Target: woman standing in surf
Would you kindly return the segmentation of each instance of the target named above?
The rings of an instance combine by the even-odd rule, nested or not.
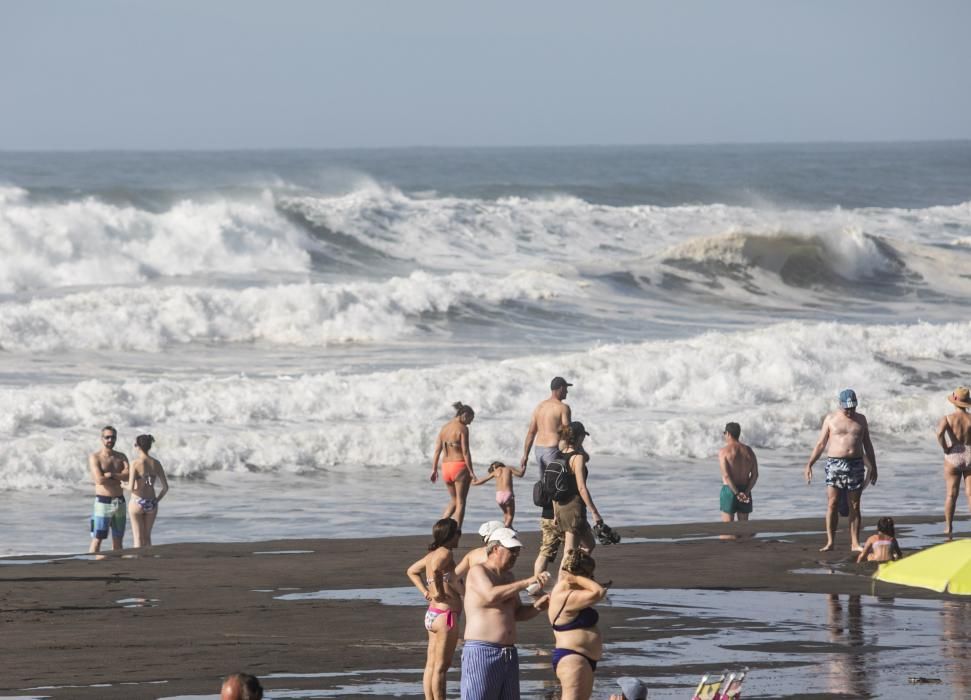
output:
[[[962,478],[965,480],[965,489],[971,509],[971,431],[971,414],[967,413],[971,405],[971,391],[966,387],[959,387],[946,398],[956,408],[953,412],[943,417],[939,422],[936,433],[937,439],[944,453],[944,473],[946,490],[945,499],[945,534],[948,540],[952,538],[953,518]]]
[[[429,479],[434,483],[438,478],[439,461],[441,457],[442,477],[450,496],[450,502],[443,513],[442,518],[452,518],[457,521],[460,529],[463,522],[468,492],[473,479],[475,479],[469,447],[469,425],[474,421],[475,413],[471,407],[460,402],[452,404],[456,412],[454,417],[442,427],[436,440],[433,461],[433,468]]]
[[[129,504],[129,515],[131,519],[134,543],[135,548],[152,545],[151,534],[158,511],[158,505],[169,489],[164,470],[160,462],[148,454],[155,440],[152,435],[144,434],[138,436],[135,441],[136,455],[130,466],[128,487],[132,494]],[[161,490],[156,492],[155,485],[160,484]]]

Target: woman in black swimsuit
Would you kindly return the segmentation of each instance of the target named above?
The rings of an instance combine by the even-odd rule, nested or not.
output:
[[[581,549],[573,549],[566,552],[559,580],[551,592],[548,616],[554,633],[555,645],[552,654],[552,666],[561,685],[561,700],[589,700],[592,692],[596,667],[602,655],[603,639],[598,627],[599,613],[592,607],[606,596],[606,587],[599,584],[593,579],[595,563],[592,557]]]

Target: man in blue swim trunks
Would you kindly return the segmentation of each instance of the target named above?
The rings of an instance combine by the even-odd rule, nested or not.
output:
[[[851,389],[844,389],[839,395],[840,409],[825,416],[819,438],[805,467],[805,475],[808,485],[812,480],[812,466],[826,450],[827,460],[825,469],[828,500],[826,520],[827,543],[820,551],[831,551],[834,547],[835,533],[839,517],[839,500],[841,490],[846,493],[849,509],[849,529],[852,552],[862,551],[859,538],[861,518],[860,501],[862,490],[868,485],[877,483],[877,467],[867,421],[864,415],[855,411],[858,404],[855,392]]]
[[[127,482],[129,475],[129,465],[126,455],[113,449],[117,439],[117,430],[111,425],[104,427],[101,432],[102,448],[88,456],[89,470],[95,489],[95,499],[91,527],[91,543],[89,549],[91,553],[99,552],[103,541],[111,530],[113,551],[122,549],[126,522],[126,508],[121,484]]]
[[[464,609],[466,615],[465,640],[462,653],[461,700],[520,700],[518,655],[516,647],[517,622],[531,619],[548,607],[550,595],[543,595],[527,606],[520,601],[520,593],[532,584],[545,585],[550,576],[547,571],[523,580],[514,580],[511,571],[523,546],[514,530],[500,527],[487,537],[488,554],[486,562],[472,567],[467,576]]]

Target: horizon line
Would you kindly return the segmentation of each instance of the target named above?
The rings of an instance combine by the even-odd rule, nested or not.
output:
[[[971,137],[954,137],[950,138],[853,140],[777,141],[721,141],[699,142],[642,143],[529,144],[455,145],[416,144],[412,145],[331,146],[265,146],[207,147],[81,147],[47,148],[14,148],[0,147],[0,153],[39,154],[126,153],[208,153],[231,152],[335,151],[418,150],[525,150],[556,149],[679,148],[742,146],[818,146],[938,144],[955,143],[971,143]]]

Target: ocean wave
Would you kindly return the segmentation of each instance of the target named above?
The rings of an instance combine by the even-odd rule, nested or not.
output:
[[[113,287],[95,292],[72,293],[61,297],[0,304],[0,350],[24,352],[51,352],[72,349],[141,351],[156,352],[177,343],[244,343],[257,341],[306,347],[353,342],[389,341],[419,333],[415,319],[475,307],[497,312],[505,301],[543,301],[577,292],[576,284],[549,272],[522,270],[498,278],[471,273],[454,273],[438,276],[421,271],[379,282],[351,282],[339,284],[297,284],[239,289],[171,286]]]
[[[472,429],[472,450],[475,461],[518,458],[528,417],[552,375],[561,374],[575,383],[569,399],[576,417],[592,432],[590,451],[641,460],[709,457],[718,447],[722,425],[729,419],[741,422],[745,438],[760,447],[808,451],[824,413],[833,409],[839,389],[854,386],[879,440],[927,444],[930,455],[935,445],[931,432],[936,418],[949,409],[943,395],[959,380],[943,379],[964,368],[971,353],[965,349],[971,322],[868,326],[836,323],[808,324],[789,322],[749,331],[708,333],[689,339],[602,346],[578,353],[541,355],[496,362],[470,360],[465,364],[358,374],[324,373],[295,377],[246,377],[109,381],[91,380],[72,385],[36,385],[0,388],[0,433],[9,447],[0,456],[0,488],[73,486],[85,479],[79,460],[105,422],[116,424],[127,441],[147,430],[159,437],[159,456],[177,476],[198,476],[215,471],[283,471],[344,473],[365,464],[412,470],[423,479],[436,430],[449,416],[449,403],[460,399],[476,408],[478,417]]]
[[[218,197],[212,194],[183,200],[160,212],[107,203],[91,197],[58,203],[32,201],[26,191],[13,187],[0,188],[0,294],[64,286],[132,284],[160,277],[215,274],[249,277],[274,273],[305,274],[351,264],[363,269],[381,260],[449,271],[470,268],[488,272],[551,264],[591,268],[599,274],[629,271],[631,260],[659,260],[747,265],[782,275],[796,285],[820,275],[848,279],[864,276],[872,279],[909,268],[903,245],[943,246],[963,252],[971,235],[971,203],[918,210],[897,209],[807,210],[730,206],[718,204],[671,206],[614,206],[595,204],[567,195],[538,198],[506,197],[497,200],[409,194],[364,179],[353,191],[338,195],[296,194],[287,186],[255,196]],[[809,264],[809,272],[800,271],[801,262]]]
[[[271,194],[254,201],[219,199],[201,202],[185,200],[160,213],[129,206],[117,206],[92,198],[56,203],[31,201],[26,191],[11,186],[0,188],[0,294],[67,286],[131,284],[162,277],[204,274],[246,275],[261,272],[305,273],[311,266],[311,246],[304,231],[287,220],[275,208]]]

